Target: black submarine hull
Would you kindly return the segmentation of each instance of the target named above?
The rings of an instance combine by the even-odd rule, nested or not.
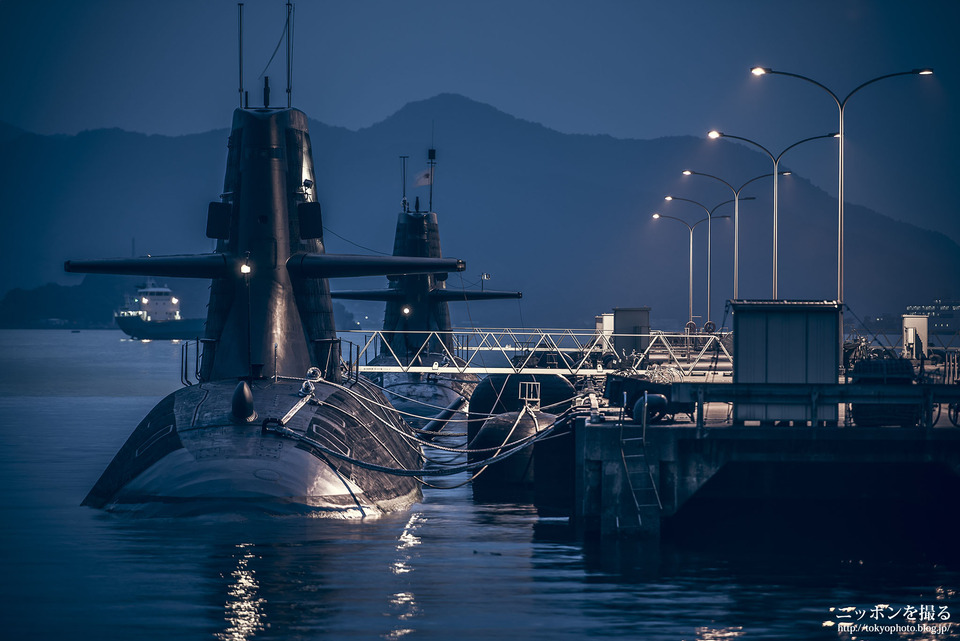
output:
[[[226,511],[247,506],[270,512],[286,512],[305,508],[345,516],[370,516],[407,507],[421,499],[420,483],[414,478],[367,469],[362,461],[382,461],[401,469],[414,470],[422,468],[421,448],[409,439],[409,428],[391,412],[382,411],[387,401],[363,379],[340,385],[317,381],[307,403],[300,394],[302,381],[264,379],[251,382],[252,407],[258,408],[256,416],[249,421],[236,418],[231,409],[232,383],[208,383],[181,389],[164,398],[140,423],[84,500],[83,505],[121,511],[181,512],[197,509],[206,513],[213,504]],[[263,426],[276,425],[292,411],[281,433]]]

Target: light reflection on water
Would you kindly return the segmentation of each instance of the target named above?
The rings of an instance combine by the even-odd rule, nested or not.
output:
[[[415,511],[411,516],[399,538],[399,542],[397,546],[398,557],[392,566],[392,570],[396,575],[405,574],[411,571],[409,564],[411,556],[410,549],[421,544],[421,540],[415,534],[416,530],[422,519],[422,515]]]
[[[258,595],[259,587],[254,571],[248,567],[254,556],[251,544],[237,544],[237,567],[231,574],[232,581],[228,590],[228,600],[225,606],[225,618],[227,625],[225,631],[216,635],[221,641],[245,641],[252,638],[258,632],[264,629],[263,620],[263,605],[266,601]]]
[[[418,512],[413,512],[410,517],[399,537],[396,547],[397,557],[391,567],[393,574],[398,575],[404,575],[413,571],[411,563],[416,547],[421,545],[422,541],[415,533],[423,522],[423,516]],[[414,633],[415,629],[407,626],[412,625],[412,620],[421,613],[414,593],[407,591],[402,591],[394,594],[389,599],[390,611],[386,616],[393,616],[398,620],[399,626],[390,631],[385,637],[391,639],[399,639]]]
[[[724,641],[744,637],[745,633],[742,627],[737,626],[729,628],[718,629],[707,627],[700,627],[696,629],[696,637],[697,641]]]
[[[428,489],[414,510],[371,520],[335,520],[303,516],[214,515],[179,518],[134,518],[78,507],[81,500],[140,419],[163,395],[177,388],[179,349],[157,341],[146,346],[119,343],[120,333],[0,333],[0,365],[19,364],[21,373],[44,370],[43,381],[7,380],[0,383],[0,487],[0,562],[5,578],[0,584],[0,615],[10,639],[338,639],[487,639],[495,637],[553,640],[599,636],[660,641],[739,639],[848,639],[823,623],[833,617],[830,609],[880,603],[934,603],[954,607],[960,582],[956,568],[858,542],[837,554],[816,552],[816,541],[789,538],[763,548],[697,548],[641,542],[579,542],[562,520],[539,518],[531,505],[476,503],[468,486],[446,491]],[[91,353],[98,361],[94,377],[76,378]],[[135,353],[140,362],[109,366],[114,347],[125,359]],[[135,386],[127,380],[133,371],[144,372]],[[26,367],[33,353],[45,366]],[[144,394],[118,393],[133,386]]]

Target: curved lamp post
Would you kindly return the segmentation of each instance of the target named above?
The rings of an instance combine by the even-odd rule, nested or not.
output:
[[[838,205],[838,275],[837,298],[838,302],[842,302],[844,298],[844,262],[843,257],[844,245],[844,109],[849,98],[865,87],[878,81],[893,77],[907,75],[933,75],[933,70],[929,68],[920,68],[909,71],[886,74],[867,81],[858,86],[842,99],[826,86],[808,77],[798,74],[774,70],[758,66],[751,69],[751,73],[756,76],[771,75],[782,75],[797,78],[813,84],[826,92],[834,99],[839,111],[839,134]]]
[[[711,210],[702,204],[696,201],[684,198],[670,196],[666,196],[663,200],[670,201],[682,201],[694,204],[702,208],[707,215],[708,227],[707,278],[707,306],[706,321],[711,322],[711,311],[710,307],[711,301],[711,283],[712,261],[712,222],[713,214],[720,206],[734,202],[732,199],[720,203]],[[729,216],[725,216],[721,218],[729,218]]]
[[[772,296],[774,300],[778,299],[778,185],[779,163],[785,153],[791,149],[809,141],[826,138],[833,138],[839,136],[838,132],[806,138],[787,147],[776,156],[760,143],[747,138],[723,133],[713,129],[708,134],[709,139],[729,138],[743,141],[755,146],[765,152],[773,163],[773,243]]]
[[[764,174],[753,178],[745,182],[738,188],[734,188],[730,183],[716,176],[706,173],[689,170],[683,170],[682,174],[688,176],[692,175],[708,177],[718,181],[725,185],[730,189],[734,196],[734,203],[735,207],[734,218],[734,273],[733,296],[734,300],[738,299],[739,249],[739,212],[740,192],[748,185],[760,179],[772,176],[774,174]],[[789,171],[779,172],[779,175],[791,175]],[[748,197],[741,200],[754,200],[754,197]]]
[[[710,220],[710,216],[700,220],[691,225],[682,219],[658,213],[653,213],[652,218],[656,220],[661,218],[674,220],[686,226],[689,232],[688,264],[689,263],[688,271],[689,289],[688,298],[689,316],[688,325],[693,324],[693,230],[701,223]],[[729,218],[729,216],[725,216],[721,218]]]

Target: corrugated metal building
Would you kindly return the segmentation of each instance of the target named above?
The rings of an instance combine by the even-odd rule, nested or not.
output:
[[[834,301],[754,301],[738,300],[732,302],[734,324],[733,383],[830,384],[838,382],[841,359],[842,331],[842,304]],[[746,421],[776,422],[781,421],[818,421],[837,422],[838,406],[820,407],[817,417],[813,417],[811,405],[794,405],[739,403],[734,407],[734,422],[739,423]]]

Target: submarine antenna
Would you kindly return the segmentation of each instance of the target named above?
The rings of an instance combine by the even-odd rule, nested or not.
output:
[[[428,162],[430,178],[428,212],[433,212],[432,202],[433,196],[433,188],[435,175],[436,155],[436,149],[432,147],[428,151]]]
[[[428,212],[433,212],[432,200],[433,198],[433,187],[435,180],[436,151],[434,143],[435,133],[435,122],[431,121],[431,146],[428,151],[428,163],[430,175]]]
[[[290,87],[291,55],[289,32],[290,20],[290,13],[289,9],[290,5],[288,2],[288,14],[281,37],[278,41],[273,53],[259,77],[265,78],[265,94],[264,107],[267,108],[269,100],[268,78],[266,74],[281,46],[286,39],[287,45],[287,83],[288,103],[289,103],[291,91]]]
[[[293,10],[293,6],[290,2],[286,2],[286,28],[287,62],[287,86],[286,90],[287,96],[287,107],[292,108],[292,23],[291,18]]]
[[[238,3],[238,44],[239,76],[240,109],[244,107],[243,69],[243,11],[244,3]]]
[[[410,156],[402,155],[400,156],[401,162],[402,197],[401,206],[403,213],[409,213],[409,204],[406,195],[406,160]]]

